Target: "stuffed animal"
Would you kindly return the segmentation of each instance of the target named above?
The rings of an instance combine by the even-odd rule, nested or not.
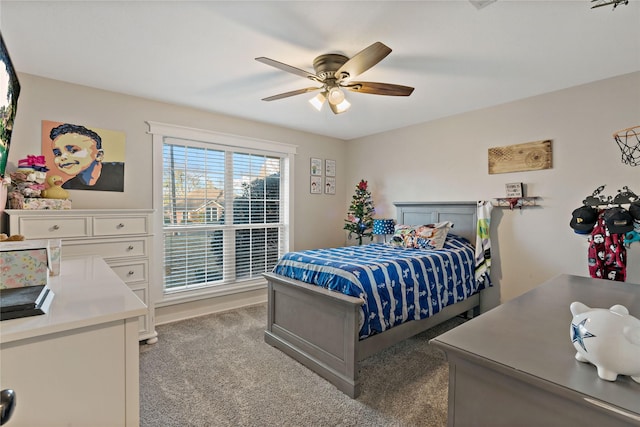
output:
[[[22,235],[16,235],[6,236],[8,235],[4,233],[0,233],[0,242],[7,241],[5,242],[14,241],[24,241],[25,239],[26,238]]]
[[[61,177],[57,175],[52,175],[47,178],[47,183],[50,187],[42,191],[42,197],[50,199],[69,199],[69,193],[64,189],[60,186],[64,183],[63,182]]]

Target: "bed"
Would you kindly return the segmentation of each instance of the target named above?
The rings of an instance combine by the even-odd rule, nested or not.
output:
[[[301,363],[327,380],[350,397],[355,398],[359,395],[361,388],[358,369],[358,362],[385,348],[426,330],[453,317],[467,312],[471,314],[478,314],[481,292],[465,292],[464,299],[443,307],[437,313],[418,320],[410,320],[391,327],[382,326],[382,330],[363,331],[365,312],[363,298],[348,295],[274,273],[264,273],[268,286],[268,313],[265,341]],[[477,225],[477,205],[475,201],[438,203],[412,202],[394,203],[397,210],[396,220],[398,224],[410,224],[415,225],[451,221],[454,225],[450,232],[474,243]]]

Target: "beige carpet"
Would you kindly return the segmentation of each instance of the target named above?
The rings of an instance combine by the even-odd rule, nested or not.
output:
[[[356,399],[349,398],[319,376],[271,346],[264,343],[263,334],[266,323],[266,305],[260,305],[197,318],[157,327],[159,342],[153,345],[141,345],[140,364],[141,400],[141,425],[149,427],[196,426],[446,426],[448,369],[443,352],[427,344],[430,339],[462,323],[462,319],[456,318],[379,353],[361,362],[362,394]]]

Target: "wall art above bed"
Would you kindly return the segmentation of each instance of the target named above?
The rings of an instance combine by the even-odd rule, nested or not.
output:
[[[499,147],[488,148],[488,170],[489,174],[493,174],[548,169],[552,168],[552,153],[551,140],[545,140]]]

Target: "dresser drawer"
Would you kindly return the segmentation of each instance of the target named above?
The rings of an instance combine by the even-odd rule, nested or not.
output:
[[[42,217],[38,218],[32,217],[24,217],[19,219],[19,230],[10,232],[17,234],[22,234],[28,239],[70,238],[81,237],[90,237],[89,218],[83,217]]]
[[[147,281],[147,263],[143,261],[140,262],[124,264],[110,264],[110,266],[115,273],[126,283],[137,282],[142,282]]]
[[[61,252],[63,258],[82,255],[99,255],[107,260],[117,258],[144,257],[148,255],[147,240],[144,238],[137,239],[133,238],[124,240],[82,241],[64,241],[62,245]]]
[[[93,217],[93,236],[112,236],[138,234],[146,234],[149,232],[148,228],[149,228],[146,216],[132,217]]]

